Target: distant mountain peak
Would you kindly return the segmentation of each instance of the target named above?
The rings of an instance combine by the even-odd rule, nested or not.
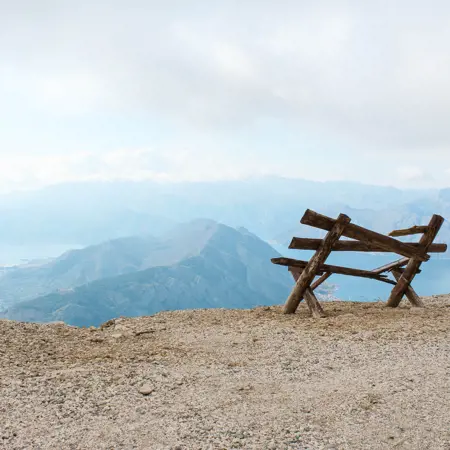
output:
[[[59,276],[51,280],[50,274],[56,275],[57,270],[46,274],[48,282],[53,281],[51,293],[12,306],[6,314],[8,318],[30,321],[47,321],[62,320],[75,325],[97,325],[113,317],[122,316],[148,315],[161,310],[218,307],[246,308],[263,304],[274,304],[287,295],[292,282],[288,273],[273,266],[269,260],[278,253],[265,242],[243,229],[238,230],[214,221],[201,219],[183,225],[148,249],[149,253],[141,260],[131,253],[122,251],[113,254],[105,249],[111,241],[99,246],[88,247],[80,252],[71,254],[79,258],[79,264],[68,265],[66,260],[58,262]],[[73,282],[83,275],[85,284],[74,288]],[[72,280],[72,286],[63,286],[64,281]],[[124,273],[124,267],[130,268],[129,273]],[[21,287],[24,280],[19,280]]]

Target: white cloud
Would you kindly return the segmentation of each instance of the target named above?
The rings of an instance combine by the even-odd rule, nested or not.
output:
[[[217,65],[218,70],[222,72],[226,76],[239,81],[253,81],[256,77],[256,70],[250,57],[238,47],[225,42],[214,45],[213,52],[213,58]]]
[[[107,99],[108,95],[106,85],[107,81],[102,79],[98,75],[86,72],[69,71],[57,73],[48,72],[26,73],[16,68],[7,67],[0,74],[0,81],[3,89],[10,98],[14,96],[15,102],[20,103],[22,108],[32,108],[37,110],[41,113],[46,112],[63,114],[81,114],[89,112]]]
[[[252,175],[252,166],[244,163],[238,169],[233,161],[221,161],[221,171],[214,170],[217,164],[216,156],[205,152],[197,152],[191,149],[172,150],[167,152],[159,152],[149,149],[121,149],[104,153],[92,152],[81,152],[64,155],[23,155],[0,157],[0,192],[6,192],[17,189],[30,189],[63,182],[80,181],[94,181],[127,180],[140,181],[145,180],[164,181],[193,181],[227,179],[236,179]]]
[[[414,166],[404,166],[397,169],[398,174],[399,182],[398,184],[402,186],[419,188],[432,186],[436,182],[433,176],[422,168]]]
[[[411,181],[424,179],[425,175],[424,171],[420,168],[411,166],[405,166],[407,167],[402,167],[398,169],[398,172],[401,179],[405,181]]]
[[[40,163],[31,153],[43,155],[59,151],[50,172],[31,173],[26,163],[12,162],[23,179],[71,178],[78,163],[77,176],[87,176],[88,160],[101,172],[117,177],[119,172],[133,176],[193,178],[269,172],[304,175],[296,170],[307,156],[322,153],[324,161],[343,148],[357,149],[359,169],[348,174],[365,173],[366,158],[377,164],[381,173],[381,158],[407,154],[410,165],[430,173],[430,163],[450,164],[450,129],[447,124],[450,113],[450,4],[444,0],[381,2],[334,1],[310,2],[289,0],[240,2],[157,0],[55,2],[24,0],[0,3],[0,124],[8,122],[7,138],[0,137],[0,152],[6,153],[23,141],[22,130],[33,130],[42,119],[51,125],[44,139],[36,136],[26,159]],[[142,135],[156,117],[167,124],[168,143],[153,145],[152,138],[137,146],[127,134],[131,123],[148,117],[141,127]],[[143,155],[120,160],[116,148],[159,148],[150,155],[162,167],[141,169],[137,166]],[[421,177],[410,168],[396,169],[402,161],[395,161],[384,181],[396,184],[399,176],[404,183]],[[113,118],[124,125],[113,130],[96,125],[99,117]],[[77,163],[63,155],[78,145],[82,156],[89,138],[92,143]],[[266,135],[255,125],[272,121],[283,124]],[[90,148],[97,146],[113,153],[109,162]],[[277,145],[285,134],[299,145]],[[272,157],[262,148],[268,139],[273,139]],[[328,165],[327,178],[342,172]],[[215,145],[198,145],[206,134]],[[121,128],[120,145],[110,136]],[[203,167],[213,167],[215,161],[221,161],[213,174]],[[47,135],[56,136],[49,151]],[[372,156],[383,153],[379,162]],[[312,169],[308,171],[311,177],[318,176]],[[435,157],[424,162],[425,154]],[[169,141],[177,135],[176,146]],[[188,148],[188,157],[179,149]]]

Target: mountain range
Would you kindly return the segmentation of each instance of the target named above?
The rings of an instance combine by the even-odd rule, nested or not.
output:
[[[280,255],[308,260],[309,252],[288,251],[287,246],[293,236],[322,237],[323,231],[300,225],[299,220],[307,207],[335,218],[340,212],[348,214],[355,223],[383,233],[417,224],[426,224],[434,212],[450,219],[450,189],[408,190],[343,182],[318,182],[269,177],[208,183],[92,182],[55,185],[40,190],[11,193],[0,197],[0,260],[5,264],[0,273],[0,308],[4,317],[42,321],[63,320],[80,325],[96,323],[115,315],[149,314],[164,309],[219,306],[228,307],[245,307],[283,302],[293,282],[286,271],[271,264],[270,259]],[[421,296],[450,292],[450,261],[445,254],[433,258],[413,284]],[[348,300],[372,300],[388,296],[390,286],[367,280],[333,276],[330,282],[338,289],[335,296]],[[331,256],[329,263],[371,269],[393,259],[392,255],[344,253]],[[30,255],[28,263],[10,267],[18,259],[8,252],[16,246]],[[446,220],[436,241],[450,243],[450,225]],[[49,247],[71,249],[61,255]],[[39,245],[39,255],[33,255],[32,248]],[[322,293],[329,294],[329,285],[324,287]],[[197,217],[209,217],[203,220],[192,220]]]
[[[121,238],[98,245],[68,252],[56,259],[39,267],[21,268],[11,271],[0,278],[0,292],[3,297],[7,287],[9,301],[3,316],[11,319],[44,322],[59,320],[78,326],[97,325],[111,318],[123,315],[129,316],[148,315],[163,310],[217,307],[245,308],[282,302],[288,294],[293,282],[287,271],[273,266],[269,259],[278,254],[272,247],[245,229],[236,229],[208,220],[198,220],[177,227],[160,239],[148,237]]]
[[[157,266],[164,266],[171,265],[196,254],[201,250],[216,231],[218,226],[215,222],[207,220],[197,220],[187,224],[176,226],[158,238],[150,236],[134,236],[114,239],[84,248],[68,251],[62,255],[45,263],[29,264],[15,267],[9,270],[0,277],[0,300],[4,304],[31,299],[56,290],[76,287],[96,280],[138,271]]]
[[[353,221],[381,232],[387,232],[395,228],[427,223],[431,214],[436,213],[450,219],[450,189],[408,190],[346,182],[318,182],[305,180],[270,177],[261,177],[252,179],[217,182],[161,183],[147,181],[85,182],[54,185],[35,191],[16,192],[0,196],[0,244],[34,245],[38,243],[86,246],[121,237],[140,235],[151,235],[158,236],[177,224],[193,220],[199,217],[206,217],[233,227],[243,226],[265,240],[284,244],[297,227],[304,210],[310,208],[327,215],[336,216],[340,211],[349,214]],[[450,243],[450,228],[446,223],[440,235],[442,240]],[[315,234],[314,230],[304,227],[302,235]]]

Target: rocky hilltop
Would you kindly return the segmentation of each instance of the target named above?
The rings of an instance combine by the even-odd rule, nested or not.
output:
[[[220,309],[168,312],[134,319],[114,319],[97,328],[78,328],[61,324],[31,324],[0,319],[0,449],[285,449],[450,449],[450,295],[425,299],[426,309],[412,309],[405,305],[397,309],[387,309],[380,303],[325,303],[328,318],[317,320],[310,319],[304,305],[292,316],[282,315],[280,307],[262,307],[250,310],[226,310]]]

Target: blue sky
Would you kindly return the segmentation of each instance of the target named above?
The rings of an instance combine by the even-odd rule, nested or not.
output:
[[[245,1],[95,1],[80,0],[75,2],[21,0],[0,3],[0,192],[60,182],[91,179],[156,179],[161,181],[227,179],[267,174],[323,180],[340,179],[408,187],[440,187],[449,185],[450,161],[450,4],[442,0],[425,2],[399,0],[395,2],[322,1],[318,2],[249,0]]]

